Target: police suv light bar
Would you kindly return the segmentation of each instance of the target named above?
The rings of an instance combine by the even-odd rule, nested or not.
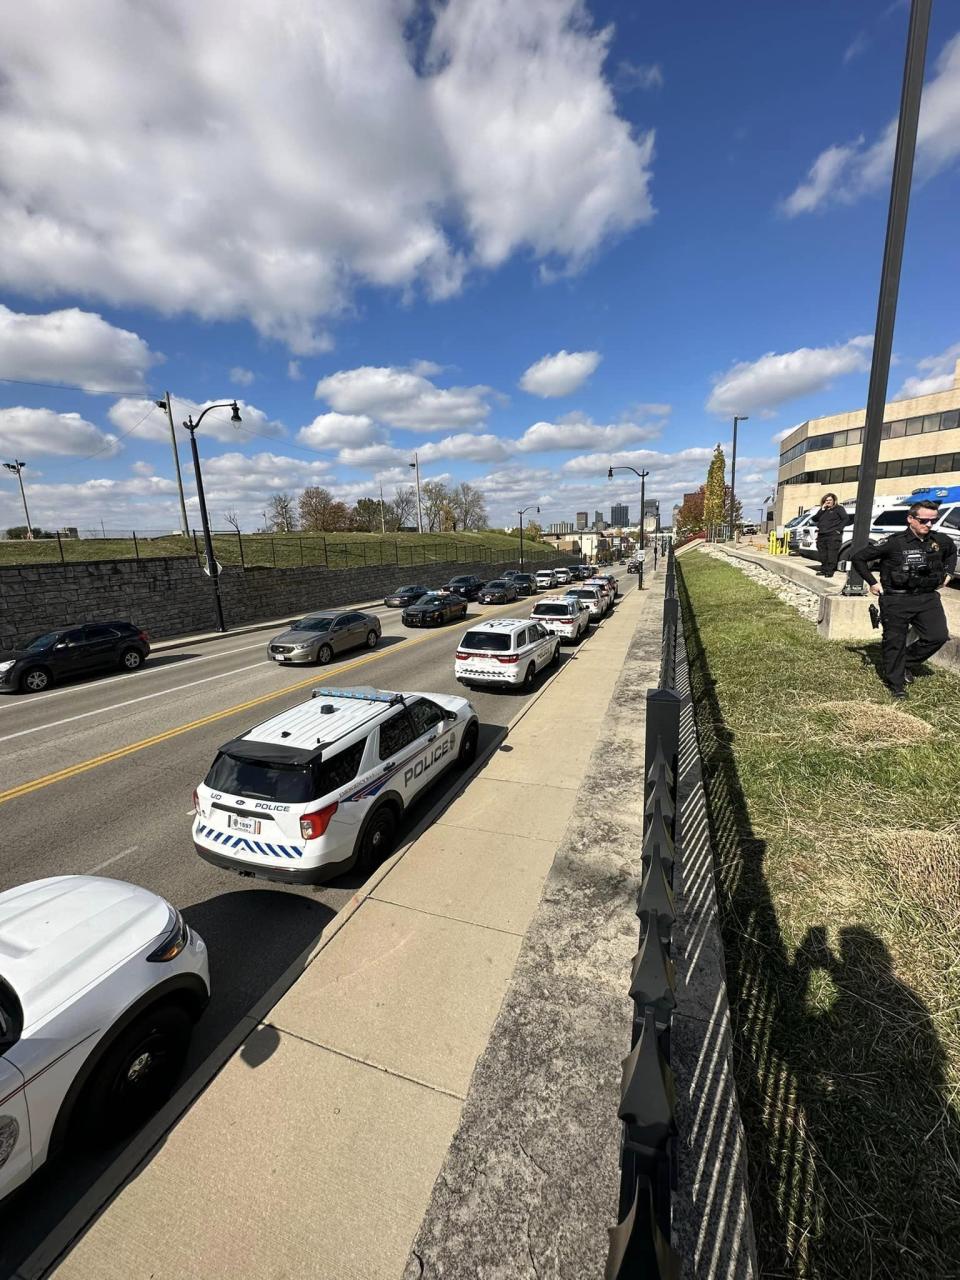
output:
[[[337,697],[346,699],[361,700],[388,704],[403,703],[403,697],[402,693],[380,690],[367,686],[341,688],[329,687],[314,688],[311,692],[311,698],[324,697]]]

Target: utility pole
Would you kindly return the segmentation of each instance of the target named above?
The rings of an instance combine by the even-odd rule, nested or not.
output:
[[[523,517],[526,511],[534,508],[534,504],[532,504],[518,511],[519,521],[519,540],[520,544],[519,551],[519,556],[520,570],[522,573],[524,566],[523,541]],[[540,508],[536,504],[535,509],[538,515],[540,512]]]
[[[26,466],[25,462],[15,459],[14,462],[3,462],[4,468],[16,474],[18,478],[26,522],[26,538],[33,541],[33,535],[32,528],[22,476],[22,469]]]
[[[380,499],[381,531],[383,535],[385,533],[384,500],[382,486],[382,481],[379,485]]]
[[[414,453],[414,462],[408,464],[410,468],[415,469],[416,481],[417,504],[418,526],[418,531],[422,536],[423,530],[423,522],[421,498],[420,479],[418,453]]]
[[[853,547],[865,546],[869,537],[891,355],[916,142],[931,5],[931,0],[912,0],[911,8],[885,241],[858,484],[852,542]],[[865,583],[851,567],[843,593],[849,595],[863,595]]]
[[[183,536],[189,538],[190,534],[185,504],[185,498],[178,450],[173,419],[170,392],[166,391],[163,399],[154,401],[157,406],[166,410],[169,423],[176,478],[178,489],[180,512],[181,529]]]
[[[737,445],[737,430],[739,422],[748,420],[748,415],[733,416],[733,434],[731,468],[731,494],[729,512],[730,538],[735,541],[735,488]]]

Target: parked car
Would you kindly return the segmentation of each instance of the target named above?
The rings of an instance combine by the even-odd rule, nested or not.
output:
[[[554,569],[539,569],[535,576],[538,589],[549,589],[557,586],[557,578]]]
[[[477,599],[480,591],[485,584],[482,580],[473,575],[462,575],[452,579],[446,586],[446,590],[460,596],[464,599],[473,601]]]
[[[504,579],[511,579],[517,576],[520,571],[518,570],[510,569],[502,573],[500,577]]]
[[[588,606],[591,620],[598,623],[606,614],[610,606],[609,601],[600,587],[582,584],[568,589],[566,594]]]
[[[268,644],[268,657],[282,665],[316,663],[322,665],[329,663],[335,655],[357,647],[375,648],[381,637],[381,623],[376,615],[359,611],[327,610],[307,615]]]
[[[536,594],[538,590],[537,584],[533,575],[525,573],[518,572],[513,579],[515,585],[519,596],[528,596]]]
[[[598,588],[605,596],[607,600],[608,608],[612,608],[615,600],[615,593],[614,589],[606,578],[599,573],[584,581],[583,586],[588,587],[593,586]]]
[[[518,592],[513,579],[496,579],[486,584],[480,592],[478,597],[479,603],[490,604],[502,604],[518,599]]]
[[[40,879],[0,893],[0,1198],[14,1190],[59,1149],[73,1145],[83,1150],[122,1137],[144,1122],[171,1094],[185,1060],[193,1026],[208,1002],[210,989],[207,950],[202,940],[166,900],[143,888],[109,878],[80,875]]]
[[[589,605],[575,597],[567,595],[545,597],[537,601],[530,615],[547,631],[559,637],[562,642],[578,643],[588,631],[590,622],[590,614]]]
[[[137,671],[150,654],[150,638],[144,630],[127,621],[111,621],[64,628],[41,634],[21,648],[0,652],[0,691],[42,692],[58,680],[103,670],[118,669],[122,671]]]
[[[450,621],[464,618],[467,613],[467,602],[461,597],[451,592],[431,592],[405,608],[401,616],[402,624],[407,627],[417,627],[442,625]]]
[[[572,575],[571,570],[565,567],[561,567],[554,570],[556,580],[557,584],[566,585],[572,581]]]
[[[422,596],[429,592],[430,588],[422,584],[401,586],[384,598],[384,604],[389,607],[403,607],[414,602]]]
[[[194,797],[195,816],[192,831],[195,850],[201,858],[223,869],[285,883],[320,883],[357,865],[369,872],[390,852],[404,809],[451,765],[468,766],[476,756],[479,729],[477,715],[469,701],[457,695],[382,690],[361,686],[315,688],[309,700],[283,711],[222,746]]]
[[[458,644],[454,671],[456,679],[469,687],[478,684],[506,685],[528,691],[532,689],[537,672],[559,662],[559,640],[533,619],[499,618],[480,623],[465,633]]]

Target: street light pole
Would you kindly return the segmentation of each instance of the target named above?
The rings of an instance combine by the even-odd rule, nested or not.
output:
[[[531,504],[526,507],[518,511],[519,521],[520,544],[519,555],[520,570],[522,573],[524,566],[523,543],[523,516],[525,512],[535,507],[537,514],[541,513],[538,505]]]
[[[385,526],[384,503],[382,485],[381,481],[379,485],[380,499],[381,531],[385,535]]]
[[[181,529],[184,537],[189,537],[189,525],[186,511],[184,491],[179,456],[175,432],[170,392],[166,391],[163,399],[154,401],[157,406],[166,410],[169,423],[180,509]]]
[[[422,535],[423,531],[423,525],[419,468],[418,453],[414,453],[414,462],[408,464],[409,467],[415,469],[417,502],[418,528],[419,533]]]
[[[22,470],[27,463],[15,459],[12,463],[4,461],[3,465],[6,469],[16,474],[18,478],[26,521],[26,538],[33,541],[33,534],[22,475]]]
[[[731,494],[729,512],[730,538],[735,541],[735,488],[737,445],[737,430],[739,422],[748,420],[748,415],[733,416],[733,434],[731,468]]]
[[[931,6],[931,0],[912,0],[910,16],[880,285],[852,539],[853,548],[864,546],[869,539],[893,338],[917,134]],[[852,567],[842,593],[849,595],[862,595],[865,589],[863,579]]]
[[[215,408],[232,408],[231,421],[236,424],[242,422],[237,402],[211,404],[200,413],[195,424],[190,414],[182,426],[190,432],[192,454],[208,572],[213,582],[215,591],[215,602],[218,630],[223,633],[226,629],[224,620],[218,567],[214,552],[203,487],[200,460],[195,435],[197,429],[206,413]]]
[[[639,477],[641,482],[641,504],[640,527],[640,549],[645,551],[645,480],[650,473],[645,470],[638,470],[631,466],[609,466],[608,471],[608,479],[612,480],[614,470],[629,470]]]

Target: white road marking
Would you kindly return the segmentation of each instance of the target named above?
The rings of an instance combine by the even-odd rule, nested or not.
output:
[[[269,659],[260,662],[194,681],[169,689],[159,691],[105,707],[95,709],[68,717],[60,720],[39,725],[0,737],[1,743],[27,735],[67,724],[92,716],[112,712],[145,701],[172,694],[204,684],[269,665]]]
[[[99,689],[118,680],[131,680],[131,673],[127,672],[87,683],[72,684],[51,691],[45,694],[32,695],[18,699],[4,700],[4,705],[0,707],[0,714],[24,708],[34,707],[45,700],[67,694],[81,692],[88,689]],[[263,647],[267,642],[262,640],[257,643],[223,651],[182,659],[180,665],[191,664],[244,652]],[[167,672],[172,664],[151,665],[149,663],[136,673],[138,679],[153,674]]]
[[[136,851],[140,846],[133,846],[128,849],[123,851],[104,861],[82,874],[93,875]]]

